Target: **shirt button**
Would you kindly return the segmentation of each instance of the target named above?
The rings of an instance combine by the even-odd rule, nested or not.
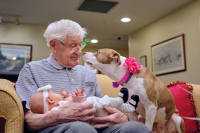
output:
[[[75,79],[70,79],[73,81]]]

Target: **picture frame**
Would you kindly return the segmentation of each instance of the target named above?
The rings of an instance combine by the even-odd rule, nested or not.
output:
[[[186,67],[185,48],[185,43],[184,34],[181,34],[181,35],[174,37],[164,41],[151,46],[152,62],[152,69],[154,73],[156,76],[161,75],[173,73],[184,71],[186,71]]]
[[[0,43],[0,74],[5,75],[18,75],[20,71],[24,65],[32,60],[32,45],[24,44],[18,44],[4,43]]]
[[[147,56],[145,55],[140,57],[140,61],[141,65],[145,66],[146,68],[147,66]]]

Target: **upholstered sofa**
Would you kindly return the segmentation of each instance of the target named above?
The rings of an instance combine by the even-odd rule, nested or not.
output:
[[[0,133],[23,133],[24,129],[24,115],[23,110],[20,99],[19,98],[16,92],[14,87],[14,83],[9,81],[5,79],[0,79]],[[118,93],[120,88],[113,88],[112,85],[112,80],[106,76],[102,74],[97,74],[98,81],[100,86],[102,89],[103,94],[106,94],[110,96],[111,97],[116,97]],[[188,88],[193,89],[193,92],[195,96],[192,100],[194,104],[196,116],[199,117],[200,117],[200,98],[197,97],[200,97],[200,85],[191,84]],[[170,86],[172,86],[171,87],[177,84],[177,82],[167,85]],[[183,103],[184,105],[184,100]]]

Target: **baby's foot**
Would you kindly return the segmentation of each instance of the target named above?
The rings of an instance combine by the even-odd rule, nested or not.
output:
[[[121,88],[120,93],[119,91],[118,96],[122,98],[125,104],[127,101],[129,96],[128,91],[128,89],[126,88]]]
[[[134,93],[131,97],[130,102],[129,100],[129,104],[135,107],[136,108],[137,108],[139,100],[139,96],[138,95],[134,95]]]

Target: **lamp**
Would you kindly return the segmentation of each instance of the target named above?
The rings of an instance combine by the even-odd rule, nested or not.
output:
[[[17,16],[15,19],[15,23],[14,21],[15,25],[19,25],[19,23],[20,25],[19,20]]]

